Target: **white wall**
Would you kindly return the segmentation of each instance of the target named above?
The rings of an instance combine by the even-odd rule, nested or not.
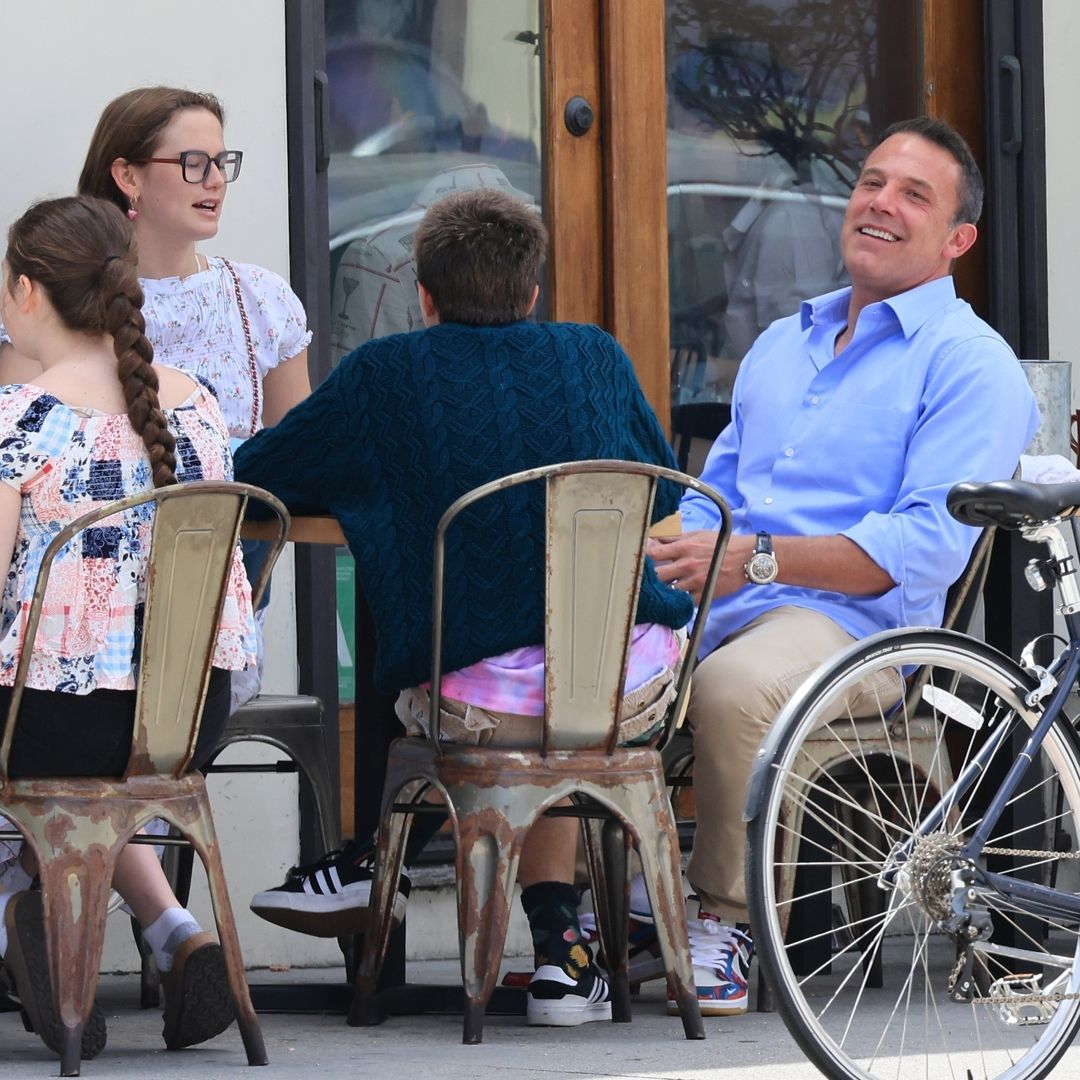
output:
[[[267,266],[289,277],[284,39],[284,0],[186,0],[182,3],[137,3],[132,0],[62,0],[17,4],[4,1],[0,13],[0,52],[3,56],[4,105],[0,113],[0,229],[6,227],[33,199],[72,193],[91,134],[102,107],[120,92],[143,84],[177,85],[215,92],[226,104],[226,143],[245,152],[243,176],[230,191],[219,236],[202,250]],[[247,912],[251,892],[281,882],[285,869],[297,859],[296,779],[283,774],[211,778],[211,788],[246,960],[251,965],[332,961],[337,953],[333,944],[275,929]],[[292,560],[286,556],[276,572],[268,642],[266,690],[288,693],[296,687]],[[104,969],[129,969],[138,962],[123,919],[112,918]],[[211,920],[204,893],[195,894],[193,904],[202,919]],[[252,761],[259,749],[248,745],[232,754]]]
[[[1075,62],[1080,45],[1080,6],[1073,0],[1044,0],[1044,66],[1045,74],[1048,297],[1050,358],[1069,360],[1073,363],[1073,402],[1080,401],[1080,305],[1076,304],[1077,254],[1080,249],[1080,205],[1076,197],[1077,178],[1080,174],[1080,141],[1076,137],[1076,101],[1080,88],[1080,73]]]

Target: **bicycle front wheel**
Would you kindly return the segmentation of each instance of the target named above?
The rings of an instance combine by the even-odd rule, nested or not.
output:
[[[818,672],[780,715],[748,835],[748,890],[754,941],[781,1013],[797,1042],[824,1073],[839,1080],[907,1080],[953,1076],[959,1080],[1034,1080],[1047,1076],[1067,1051],[1080,1025],[1080,928],[1076,917],[1044,910],[1037,918],[998,890],[979,890],[981,907],[991,915],[993,928],[966,958],[959,933],[948,928],[963,861],[959,854],[1038,715],[1023,702],[1032,682],[1015,664],[982,643],[943,631],[901,631],[867,640]],[[977,866],[1072,893],[1080,892],[1075,863],[1048,854],[1076,849],[1080,814],[1080,764],[1069,719],[1059,716],[993,832]],[[841,708],[866,677],[890,669],[908,677],[913,688],[902,703],[862,699],[855,708]],[[962,792],[954,783],[981,751],[984,767]],[[952,985],[967,982],[975,989],[962,1004],[950,998]],[[930,817],[941,802],[940,823]]]

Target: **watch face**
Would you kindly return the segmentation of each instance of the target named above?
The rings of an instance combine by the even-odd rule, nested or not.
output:
[[[755,584],[767,584],[775,580],[778,572],[778,565],[774,556],[770,553],[759,553],[753,555],[746,565],[745,569],[748,579]]]

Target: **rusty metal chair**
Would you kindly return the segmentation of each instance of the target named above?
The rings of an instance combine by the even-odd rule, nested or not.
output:
[[[34,642],[53,558],[87,528],[134,506],[156,502],[148,570],[131,755],[123,778],[11,779],[8,762],[32,648],[22,649],[0,752],[0,810],[17,828],[38,859],[49,963],[57,1013],[64,1030],[61,1075],[79,1075],[81,1032],[94,998],[115,860],[126,842],[141,842],[135,835],[150,819],[164,818],[192,844],[206,866],[216,923],[248,1064],[267,1063],[263,1040],[246,984],[241,953],[203,776],[186,772],[196,742],[218,625],[240,527],[249,498],[265,503],[278,517],[279,534],[255,592],[261,593],[285,539],[289,516],[279,501],[260,489],[236,483],[202,481],[157,489],[108,504],[73,521],[56,536],[45,551],[27,621],[26,642]]]
[[[546,485],[546,677],[543,733],[535,749],[494,749],[439,741],[438,708],[433,704],[431,738],[401,738],[391,745],[385,786],[369,927],[349,1024],[381,1023],[375,988],[389,941],[392,906],[411,818],[429,787],[444,797],[457,845],[458,920],[465,998],[464,1043],[481,1042],[485,1006],[498,978],[520,852],[530,826],[545,812],[567,812],[583,818],[601,942],[611,978],[614,1021],[630,1021],[630,996],[627,976],[628,854],[631,844],[638,849],[653,907],[665,968],[680,1009],[687,1038],[704,1038],[689,956],[677,840],[658,750],[653,746],[617,746],[624,681],[656,485],[665,480],[698,491],[717,504],[723,521],[706,586],[706,611],[730,531],[730,515],[721,497],[698,480],[673,470],[631,462],[593,461],[540,467],[484,485],[458,499],[442,516],[435,539],[431,701],[441,702],[444,549],[448,529],[462,512],[484,498],[528,482]],[[704,620],[695,621],[670,716],[677,715],[685,698]],[[556,808],[567,795],[575,798],[576,806]]]

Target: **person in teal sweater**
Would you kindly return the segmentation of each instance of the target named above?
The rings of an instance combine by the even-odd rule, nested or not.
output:
[[[373,340],[350,353],[311,396],[239,449],[234,462],[237,479],[270,489],[295,512],[330,513],[340,520],[379,634],[374,677],[378,691],[398,695],[397,713],[411,733],[426,731],[429,703],[422,685],[430,674],[432,547],[436,525],[449,504],[472,488],[513,472],[564,461],[612,457],[674,466],[672,453],[624,352],[610,335],[594,326],[528,321],[538,295],[537,276],[548,243],[543,223],[528,206],[497,190],[483,189],[450,195],[429,209],[416,233],[414,250],[425,329]],[[543,711],[544,569],[544,492],[535,484],[501,493],[501,505],[480,504],[450,534],[446,556],[444,736],[493,746],[535,745]],[[607,983],[581,939],[573,880],[578,825],[574,819],[543,818],[533,827],[520,862],[519,883],[535,946],[537,967],[528,990],[528,1022],[568,1026],[611,1017]],[[293,870],[283,885],[256,895],[251,909],[278,925],[323,935],[364,929],[374,852],[370,840]],[[631,652],[622,733],[625,739],[643,736],[660,722],[673,695],[682,628],[693,614],[689,596],[659,581],[650,563],[645,569]],[[656,518],[675,512],[681,491],[664,483],[656,493]],[[406,862],[432,833],[416,823]],[[409,883],[402,877],[397,914],[403,914]]]

